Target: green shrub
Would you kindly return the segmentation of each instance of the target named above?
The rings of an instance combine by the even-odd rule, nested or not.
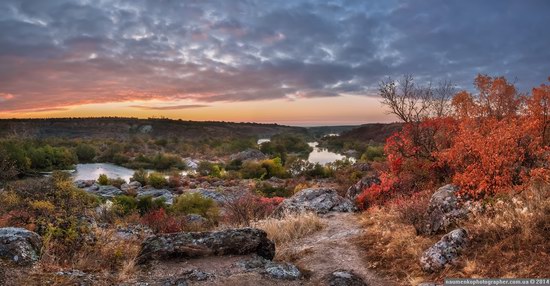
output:
[[[148,180],[148,172],[143,169],[138,169],[140,170],[135,171],[133,175],[130,179],[130,181],[136,181],[140,183],[142,185],[146,185]]]
[[[237,160],[233,160],[228,164],[226,165],[225,169],[228,171],[237,171],[241,169],[243,162],[241,160],[235,159]]]
[[[103,185],[109,185],[109,179],[106,174],[100,174],[97,180],[98,184]]]
[[[304,173],[307,177],[312,178],[328,178],[332,176],[333,176],[333,171],[329,168],[318,163],[316,163],[311,167],[307,169]]]
[[[88,162],[92,162],[96,155],[96,149],[92,146],[88,144],[81,143],[76,146],[75,151],[79,162],[84,163]]]
[[[271,198],[274,197],[289,197],[293,195],[293,191],[284,187],[274,187],[270,184],[265,182],[258,184],[256,188],[257,192],[262,196]]]
[[[248,179],[262,179],[266,176],[268,172],[260,163],[253,161],[246,161],[243,165],[240,171],[243,178]]]
[[[198,166],[197,171],[200,175],[205,176],[218,177],[218,178],[222,176],[222,168],[220,165],[207,161],[201,161]]]
[[[162,173],[157,172],[153,172],[148,175],[147,184],[157,189],[163,188],[163,187],[167,186],[168,183],[165,177]]]
[[[382,146],[371,146],[369,145],[366,149],[365,153],[361,156],[361,160],[364,161],[380,161],[384,160],[384,147]]]
[[[115,178],[109,178],[109,185],[116,186],[114,187],[121,188],[121,185],[126,183],[127,182],[123,179],[119,177]]]
[[[267,171],[265,178],[269,178],[273,177],[284,178],[288,176],[287,172],[282,164],[282,160],[278,157],[269,160],[265,160],[261,162],[261,166]]]
[[[176,198],[172,208],[173,212],[184,214],[197,214],[202,216],[212,221],[216,221],[219,215],[219,211],[217,205],[213,199],[204,197],[199,193],[186,193]]]
[[[113,203],[115,205],[113,205],[117,213],[123,216],[125,216],[135,212],[138,206],[138,202],[135,198],[130,196],[122,195],[123,196],[118,196],[114,198]]]
[[[175,155],[170,155],[158,153],[151,161],[152,165],[152,169],[153,168],[157,170],[167,170],[171,168],[177,168],[181,169],[185,168],[185,164],[179,156]]]

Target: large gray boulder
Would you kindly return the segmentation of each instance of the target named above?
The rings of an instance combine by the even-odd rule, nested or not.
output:
[[[380,179],[376,176],[374,175],[370,175],[372,176],[366,176],[364,177],[355,184],[349,187],[346,193],[346,198],[351,199],[349,200],[355,201],[358,195],[362,193],[364,189],[368,188],[373,185],[381,183]]]
[[[425,234],[432,234],[447,230],[451,226],[455,224],[460,219],[465,217],[468,213],[467,209],[459,206],[456,194],[459,190],[457,186],[449,184],[440,188],[432,195],[426,214],[426,222],[424,228],[420,231]]]
[[[337,191],[333,189],[317,188],[312,188],[310,189],[304,189],[293,196],[283,201],[275,211],[276,214],[282,214],[286,212],[314,212],[320,214],[324,214],[330,212],[352,212],[356,210],[354,204],[348,199],[344,198],[337,194]]]
[[[161,234],[149,237],[142,243],[140,252],[137,259],[138,263],[143,264],[151,260],[164,260],[172,258],[189,258],[211,256],[255,254],[267,259],[273,259],[275,252],[275,246],[273,242],[267,238],[266,232],[262,230],[254,228],[243,228],[241,229],[231,229],[214,232],[187,232],[167,234]]]
[[[259,150],[257,149],[248,149],[241,152],[231,155],[230,158],[231,161],[236,160],[244,161],[253,160],[262,160],[267,158],[267,156]]]
[[[460,228],[452,231],[445,235],[435,244],[425,251],[420,259],[421,268],[425,271],[430,273],[439,271],[445,267],[445,265],[453,263],[462,252],[468,241],[468,232],[464,229]]]
[[[42,239],[37,233],[21,228],[7,227],[9,228],[0,228],[0,259],[8,260],[18,265],[30,265],[37,261],[40,257],[40,253],[42,245]]]
[[[86,189],[87,193],[88,192],[104,198],[111,199],[115,197],[123,194],[124,192],[118,188],[114,186],[108,185],[101,185],[95,184]]]
[[[170,190],[164,189],[141,188],[140,188],[138,191],[136,198],[140,199],[141,198],[149,196],[154,200],[160,199],[164,199],[166,205],[172,205],[174,201],[174,196]]]

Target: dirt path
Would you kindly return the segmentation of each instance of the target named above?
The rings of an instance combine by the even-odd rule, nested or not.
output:
[[[294,242],[291,246],[293,252],[297,253],[297,257],[296,264],[310,271],[311,277],[305,284],[308,285],[321,285],[322,276],[337,270],[350,270],[361,277],[370,285],[394,285],[394,284],[379,277],[372,271],[368,269],[364,261],[364,253],[361,248],[356,245],[355,241],[362,235],[363,231],[359,223],[359,215],[351,213],[332,213],[321,217],[326,224],[324,229],[312,235]]]

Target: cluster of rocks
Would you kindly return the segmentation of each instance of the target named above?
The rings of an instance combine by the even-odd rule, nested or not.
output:
[[[458,187],[449,184],[438,189],[431,197],[425,216],[425,224],[421,231],[425,235],[435,234],[446,230],[450,227],[458,224],[459,220],[467,216],[469,209],[460,205],[456,194],[459,190]],[[454,263],[460,255],[467,244],[468,240],[468,232],[462,228],[457,228],[446,234],[435,244],[426,250],[420,258],[420,264],[422,269],[427,272],[436,272],[442,270],[446,265]]]
[[[300,270],[294,265],[289,263],[278,263],[268,259],[258,256],[254,256],[253,258],[245,260],[239,262],[238,265],[239,266],[247,271],[255,271],[264,275],[277,279],[292,280],[296,280],[301,278],[302,274]]]
[[[275,214],[280,215],[288,212],[292,213],[301,212],[314,212],[318,214],[324,214],[330,212],[352,212],[356,211],[356,207],[354,206],[353,202],[339,195],[335,189],[315,188],[305,189],[285,200],[279,205],[275,211]]]

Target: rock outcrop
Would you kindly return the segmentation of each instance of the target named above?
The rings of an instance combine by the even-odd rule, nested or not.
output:
[[[141,198],[149,196],[154,200],[160,199],[164,199],[165,204],[168,205],[172,205],[174,201],[174,195],[169,190],[165,189],[142,188],[141,188],[138,190],[136,198],[140,199]]]
[[[126,193],[136,191],[141,187],[141,183],[137,181],[130,181],[132,182],[122,184],[120,189]]]
[[[95,182],[95,180],[75,180],[74,183],[74,185],[78,188],[84,189],[85,188],[91,187]]]
[[[377,176],[371,175],[373,176],[366,176],[364,177],[355,184],[349,187],[346,193],[346,198],[347,198],[353,201],[357,198],[357,196],[363,192],[363,190],[375,184],[380,184],[380,180]]]
[[[110,199],[123,194],[124,192],[118,188],[110,185],[102,185],[94,184],[86,189],[86,191],[99,196]]]
[[[329,274],[325,276],[324,280],[325,280],[327,285],[332,286],[367,286],[367,283],[360,277],[351,271],[339,270]]]
[[[468,239],[468,235],[465,229],[460,228],[452,231],[442,237],[439,241],[424,252],[420,260],[421,268],[427,272],[435,272],[443,269],[445,265],[453,263],[459,256],[466,245]]]
[[[230,158],[231,161],[236,160],[244,161],[253,160],[262,160],[267,158],[267,156],[259,150],[255,149],[248,149],[241,152],[231,155]]]
[[[425,218],[426,222],[424,228],[420,231],[425,234],[433,234],[445,230],[457,222],[461,218],[465,217],[468,213],[467,209],[459,206],[456,194],[458,187],[448,184],[438,189],[431,197]]]
[[[320,214],[331,212],[352,212],[356,210],[354,204],[348,199],[344,198],[337,194],[336,190],[332,189],[316,188],[311,189],[304,189],[293,196],[283,201],[275,211],[275,214],[281,214],[287,212],[314,212]]]
[[[220,192],[215,189],[210,189],[199,188],[195,189],[190,189],[183,192],[197,193],[201,194],[203,197],[210,198],[216,202],[216,203],[221,204],[225,203],[229,198],[224,194]]]
[[[7,228],[0,228],[0,259],[4,259],[19,265],[25,266],[26,265],[30,265],[37,261],[40,257],[40,253],[42,245],[42,238],[36,233],[25,229],[9,227]]]
[[[267,238],[266,232],[262,230],[254,228],[243,228],[241,229],[231,229],[214,232],[187,232],[155,235],[148,238],[143,242],[137,260],[141,264],[146,263],[151,260],[164,260],[172,258],[190,258],[206,256],[237,255],[249,254],[254,253],[266,259],[273,259],[275,252],[275,246],[273,242]]]

